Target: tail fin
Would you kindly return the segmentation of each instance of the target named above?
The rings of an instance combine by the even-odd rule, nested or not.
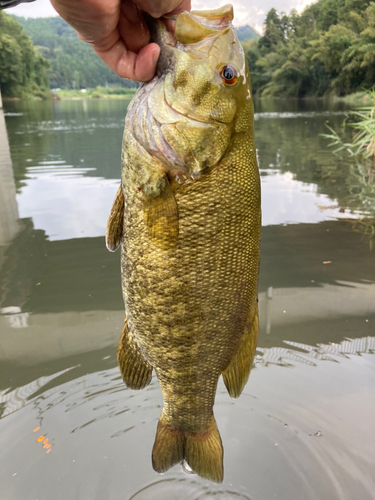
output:
[[[165,472],[174,465],[185,459],[188,464],[194,472],[203,478],[219,483],[223,482],[223,448],[219,432],[213,416],[208,430],[201,433],[185,432],[163,423],[161,418],[159,421],[154,445],[152,455],[152,461],[154,470],[158,472]]]
[[[219,483],[223,482],[223,450],[221,438],[213,415],[208,431],[201,434],[197,433],[198,434],[189,433],[186,440],[185,451],[185,459],[194,472],[203,478]]]
[[[160,418],[158,425],[152,453],[152,462],[154,470],[160,473],[166,472],[170,468],[183,460],[184,456],[184,444],[185,440],[184,433],[170,426],[163,423]]]

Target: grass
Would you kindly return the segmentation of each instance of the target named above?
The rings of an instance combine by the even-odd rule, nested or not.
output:
[[[37,90],[31,86],[26,86],[28,87],[24,87],[18,96],[2,96],[2,101],[34,101],[49,100],[53,98],[53,94],[50,90],[38,89]]]
[[[336,154],[345,150],[351,156],[365,160],[369,160],[375,163],[375,90],[366,92],[372,103],[370,106],[359,107],[356,111],[352,113],[357,119],[357,121],[347,124],[356,131],[351,142],[344,142],[334,129],[326,125],[332,134],[322,134],[325,138],[333,140],[327,147],[337,147],[332,152]]]
[[[353,221],[353,219],[340,219],[340,220],[351,224],[354,231],[363,235],[368,238],[369,247],[370,251],[374,249],[375,235],[375,220],[367,218],[362,218],[357,220]]]
[[[333,96],[332,98],[333,102],[343,102],[348,105],[352,107],[358,107],[356,108],[363,106],[371,105],[372,100],[371,93],[367,91],[360,91],[362,92],[357,92],[346,96],[344,97]]]
[[[375,89],[366,93],[370,105],[360,107],[353,113],[356,121],[347,124],[355,131],[350,142],[344,142],[337,132],[327,125],[331,134],[322,134],[323,137],[332,141],[327,147],[334,147],[333,153],[337,155],[343,151],[352,159],[356,169],[360,187],[360,192],[356,195],[360,202],[367,210],[368,216],[360,218],[354,222],[348,220],[352,225],[352,229],[357,232],[361,233],[368,238],[369,248],[373,251],[375,239]]]

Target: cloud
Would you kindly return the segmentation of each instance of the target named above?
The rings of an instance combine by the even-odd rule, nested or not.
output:
[[[247,0],[232,0],[235,14],[234,23],[237,26],[247,24],[256,27],[258,31],[263,24],[267,12],[273,7],[279,12],[284,12],[289,13],[294,7],[300,12],[313,1],[309,0],[252,0],[252,3]],[[16,7],[7,10],[8,13],[26,17],[47,17],[57,15],[49,0],[37,0],[31,3],[26,3],[20,4]],[[227,4],[229,0],[192,0],[192,8],[197,10],[204,9],[213,9]]]
[[[298,13],[301,13],[305,8],[307,6],[315,2],[311,0],[298,0],[297,3],[297,5],[295,7]]]
[[[57,14],[55,10],[52,6],[49,0],[37,0],[30,3],[22,3],[15,7],[6,10],[7,13],[25,17],[30,17],[34,18],[39,17],[47,17],[56,16]]]

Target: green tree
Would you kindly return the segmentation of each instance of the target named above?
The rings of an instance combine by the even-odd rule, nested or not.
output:
[[[375,3],[368,0],[319,0],[305,9],[300,16],[293,10],[289,16],[272,9],[268,12],[264,25],[265,29],[264,36],[252,43],[244,46],[252,77],[253,92],[265,96],[288,96],[303,97],[309,95],[321,95],[328,94],[345,95],[359,90],[371,88],[375,80]]]
[[[285,37],[284,32],[284,28],[283,24],[279,18],[276,10],[273,7],[268,13],[265,20],[264,24],[265,28],[264,36],[259,40],[259,49],[262,54],[266,54],[273,50],[277,47],[283,43]]]
[[[80,88],[80,74],[76,69],[73,73],[73,88],[79,90]]]
[[[88,44],[81,42],[74,29],[69,26],[64,20],[59,17],[28,19],[14,16],[23,27],[26,33],[30,36],[38,50],[50,63],[49,77],[52,88],[70,88],[87,87],[94,88],[108,84],[120,87],[137,87],[136,83],[129,80],[122,79],[115,74],[97,55]]]
[[[49,66],[48,62],[38,53],[34,49],[32,42],[24,32],[22,28],[12,17],[1,11],[0,12],[0,86],[4,97],[11,97],[29,94],[43,96],[49,87],[49,84],[46,72]]]

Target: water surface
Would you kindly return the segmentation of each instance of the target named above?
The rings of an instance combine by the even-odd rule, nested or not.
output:
[[[365,166],[333,157],[320,134],[326,132],[325,123],[338,128],[345,118],[345,109],[312,102],[257,103],[255,129],[263,197],[262,259],[259,287],[261,329],[255,367],[242,396],[233,402],[220,381],[215,406],[215,414],[224,445],[225,480],[217,486],[175,467],[161,477],[152,470],[150,455],[163,400],[156,378],[143,392],[129,391],[121,381],[116,364],[116,348],[124,317],[118,255],[107,252],[104,242],[106,220],[119,183],[121,141],[127,101],[82,101],[26,104],[8,103],[0,118],[0,448],[0,481],[6,500],[118,499],[131,500],[214,499],[333,499],[374,499],[375,454],[373,444],[375,429],[375,259],[370,230],[375,211],[374,176]]]

